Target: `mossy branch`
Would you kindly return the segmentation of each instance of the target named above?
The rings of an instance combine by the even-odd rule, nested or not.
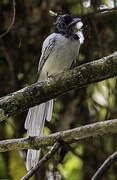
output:
[[[116,133],[117,133],[117,119],[112,119],[114,120],[103,121],[105,122],[99,122],[88,125],[83,126],[69,130],[59,132],[45,136],[41,137],[31,137],[15,139],[7,140],[0,141],[0,152],[3,152],[12,150],[31,149],[39,149],[40,147],[49,146],[53,145],[55,142],[64,141],[70,143],[71,143],[91,137],[102,136],[107,134]]]
[[[10,94],[0,99],[0,121],[7,119],[10,116],[19,112],[22,112],[28,109],[28,108],[47,101],[63,94],[73,89],[75,89],[83,87],[91,83],[98,82],[105,79],[113,77],[117,75],[117,52],[114,53],[106,57],[104,57],[98,60],[87,63],[77,67],[72,70],[69,70],[65,72],[58,74],[51,78],[51,80],[36,83],[28,87],[22,89],[16,92]]]

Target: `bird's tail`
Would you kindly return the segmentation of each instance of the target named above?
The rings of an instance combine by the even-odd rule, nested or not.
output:
[[[51,100],[45,103],[43,103],[34,107],[30,108],[28,113],[27,116],[25,123],[25,129],[27,129],[27,135],[30,136],[43,136],[43,132],[44,128],[45,120],[50,121],[52,116],[53,106],[53,100]],[[33,167],[38,163],[40,154],[40,150],[28,150],[27,155],[26,162],[26,166],[27,170],[29,170]]]

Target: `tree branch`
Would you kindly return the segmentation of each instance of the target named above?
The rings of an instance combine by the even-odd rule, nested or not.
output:
[[[102,179],[102,177],[110,166],[117,160],[117,151],[115,152],[107,158],[101,166],[96,172],[92,178],[90,179],[93,180],[97,180]]]
[[[44,165],[56,152],[59,148],[60,146],[61,145],[57,142],[56,142],[49,152],[43,157],[42,158],[35,167],[34,167],[29,171],[28,172],[23,178],[20,179],[23,180],[27,180],[31,177],[37,172],[35,171],[39,171],[37,170]]]
[[[116,14],[117,12],[117,7],[113,8],[111,8],[101,9],[93,12],[81,14],[82,15],[78,15],[78,17],[83,18],[85,18],[94,16],[98,17],[96,16],[100,16],[100,17],[112,14]]]
[[[69,70],[67,71],[54,76],[51,80],[47,81],[39,82],[28,87],[22,89],[16,92],[10,94],[0,99],[0,121],[7,119],[10,116],[19,112],[21,112],[27,110],[28,108],[47,101],[65,93],[73,89],[80,88],[85,86],[91,83],[97,82],[105,79],[113,77],[117,75],[117,52],[114,53],[106,57],[104,57],[100,59],[99,60],[84,64],[73,69],[74,70]]]
[[[45,136],[41,137],[31,137],[15,139],[7,140],[0,141],[0,152],[3,152],[12,150],[31,149],[38,149],[41,147],[54,145],[53,144],[56,142],[60,140],[70,143],[76,141],[85,139],[90,137],[101,136],[112,133],[116,133],[117,131],[117,119],[113,119],[115,120],[110,120],[102,122],[92,123],[94,124],[86,125],[81,127],[59,132]]]

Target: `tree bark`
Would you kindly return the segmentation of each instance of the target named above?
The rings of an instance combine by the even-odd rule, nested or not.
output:
[[[73,89],[79,88],[83,87],[92,83],[101,81],[105,79],[113,77],[117,75],[117,52],[114,53],[106,57],[104,57],[98,60],[87,63],[77,67],[72,70],[69,70],[65,72],[52,76],[50,80],[36,83],[28,87],[22,89],[16,92],[10,94],[0,99],[0,121],[7,119],[8,117],[17,113],[22,112],[35,105],[40,104],[63,94]]]
[[[117,119],[112,119],[114,120],[103,121],[105,122],[99,122],[83,126],[69,130],[59,132],[45,136],[41,137],[31,137],[15,139],[7,140],[0,141],[0,152],[3,152],[12,150],[31,149],[39,149],[40,147],[49,146],[53,145],[55,142],[64,141],[70,143],[71,143],[91,137],[100,136],[102,136],[111,133],[116,133],[117,131]]]

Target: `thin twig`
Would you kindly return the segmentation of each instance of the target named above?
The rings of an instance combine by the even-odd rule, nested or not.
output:
[[[86,17],[99,16],[103,16],[107,15],[111,13],[111,14],[116,13],[117,13],[117,7],[113,8],[108,9],[110,8],[102,9],[98,10],[94,12],[86,13],[79,15],[78,17],[84,18],[84,17],[88,18]]]
[[[104,162],[96,172],[92,178],[90,179],[93,180],[97,180],[102,179],[102,177],[108,169],[117,159],[117,151],[115,152],[107,158]]]
[[[60,143],[56,142],[52,148],[39,162],[36,166],[29,171],[28,172],[23,178],[20,179],[23,180],[27,180],[35,174],[38,170],[38,169],[44,165],[56,152],[59,148],[60,147]]]
[[[73,148],[67,143],[63,141],[66,148],[74,154],[72,155],[74,155],[78,158],[84,159],[83,158],[83,156],[77,153],[74,149],[75,148]]]
[[[15,16],[16,12],[15,3],[16,5],[15,0],[12,0],[13,4],[13,15],[10,25],[9,25],[7,30],[2,34],[0,35],[0,39],[1,38],[7,34],[11,29],[15,21]]]

